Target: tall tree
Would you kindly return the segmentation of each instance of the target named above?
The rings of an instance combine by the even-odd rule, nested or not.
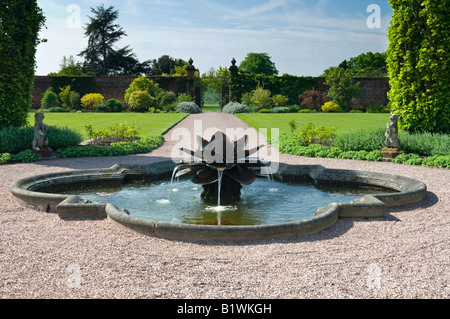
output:
[[[79,76],[84,75],[82,65],[80,62],[76,61],[74,57],[71,55],[68,57],[64,56],[61,61],[59,68],[60,66],[60,68],[58,72],[53,72],[48,74],[48,76]]]
[[[91,12],[96,16],[88,18],[91,20],[85,25],[85,36],[88,37],[88,47],[78,55],[85,58],[84,67],[87,72],[97,75],[137,75],[143,72],[142,66],[136,58],[129,46],[117,50],[114,45],[123,37],[127,35],[122,27],[114,22],[119,16],[118,10],[114,10],[113,6],[106,8],[102,5],[95,8],[91,8]]]
[[[149,76],[167,74],[171,74],[171,72],[175,70],[175,67],[183,67],[189,63],[181,59],[176,59],[168,55],[163,55],[157,59],[149,60],[145,62],[146,66],[146,75]]]
[[[327,93],[328,98],[333,101],[337,103],[344,111],[348,111],[351,104],[352,99],[360,95],[361,91],[359,83],[354,83],[354,80],[349,71],[339,67],[333,67],[330,71],[326,77],[325,83],[330,87]]]
[[[35,55],[37,46],[41,41],[38,34],[45,22],[45,17],[42,11],[38,6],[36,0],[2,0],[0,3],[0,128],[8,126],[21,126],[27,123],[28,111],[31,103],[31,99],[35,68]]]
[[[266,53],[248,53],[246,57],[239,66],[239,70],[246,72],[250,72],[256,74],[274,75],[278,75],[278,71],[275,66],[275,63],[271,61],[271,57]]]
[[[351,58],[340,63],[338,67],[349,71],[352,76],[357,77],[387,77],[388,75],[386,57],[386,53],[377,53],[367,52]],[[331,67],[325,70],[324,69],[323,77],[325,77],[336,67]]]
[[[450,126],[450,63],[449,59],[450,37],[450,1],[420,0],[389,0],[394,12],[388,34],[389,42],[387,53],[387,61],[391,87],[388,96],[392,104],[392,111],[401,115],[399,122],[401,128],[413,132],[450,132]]]
[[[345,63],[346,69],[350,72],[352,76],[357,77],[387,77],[387,72],[386,53],[378,53],[368,52],[360,54],[356,57],[351,58]]]

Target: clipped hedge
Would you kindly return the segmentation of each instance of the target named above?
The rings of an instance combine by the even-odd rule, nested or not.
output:
[[[231,77],[231,89],[234,95],[236,95],[240,99],[244,93],[250,92],[256,89],[258,85],[271,92],[272,95],[282,95],[288,98],[288,104],[296,104],[298,101],[298,96],[305,91],[313,88],[316,83],[314,77],[301,77],[285,74],[281,76],[269,76],[261,74],[239,73]]]

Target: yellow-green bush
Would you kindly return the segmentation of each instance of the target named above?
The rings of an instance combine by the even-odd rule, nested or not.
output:
[[[95,111],[97,106],[101,104],[104,104],[105,102],[103,95],[98,93],[91,93],[84,95],[81,99],[81,105],[84,110],[88,110]]]
[[[129,107],[131,111],[140,112],[144,112],[148,111],[150,107],[154,107],[155,103],[155,98],[150,95],[147,91],[135,91],[130,94],[128,101]]]
[[[160,90],[159,85],[150,80],[146,77],[145,76],[141,76],[133,80],[133,81],[125,92],[124,98],[126,103],[130,104],[130,100],[131,96],[132,93],[138,91],[145,91],[149,93],[151,97],[156,97],[156,96]]]
[[[340,106],[336,103],[332,101],[327,101],[322,107],[322,111],[326,113],[335,112],[342,112],[342,110]]]

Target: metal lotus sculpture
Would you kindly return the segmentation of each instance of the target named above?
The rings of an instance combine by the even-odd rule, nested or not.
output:
[[[233,142],[223,133],[219,131],[213,135],[210,141],[206,140],[200,136],[197,136],[197,141],[198,147],[195,151],[184,148],[179,149],[191,156],[182,160],[176,166],[173,177],[179,177],[185,175],[193,175],[191,179],[192,182],[203,187],[202,198],[206,200],[217,200],[220,206],[220,199],[227,200],[233,200],[240,199],[240,192],[243,185],[251,185],[259,175],[257,169],[269,165],[258,159],[250,156],[258,151],[263,145],[247,150],[248,136],[246,135]]]

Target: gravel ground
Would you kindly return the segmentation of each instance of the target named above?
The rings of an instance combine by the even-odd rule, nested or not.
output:
[[[148,237],[117,227],[107,220],[62,220],[55,214],[38,211],[26,207],[15,201],[8,188],[15,180],[36,174],[85,168],[109,167],[117,163],[147,163],[170,158],[172,149],[178,141],[169,141],[175,129],[186,128],[192,132],[194,120],[203,120],[203,128],[214,126],[222,130],[227,127],[248,127],[234,116],[217,113],[207,113],[190,116],[166,134],[166,144],[149,154],[110,158],[90,158],[44,161],[31,164],[0,165],[0,228],[1,232],[0,253],[0,298],[68,298],[168,298],[237,298],[286,299],[339,298],[447,299],[449,295],[449,192],[450,170],[408,166],[389,163],[309,158],[281,155],[279,161],[296,164],[318,164],[328,168],[353,169],[378,172],[387,172],[419,179],[428,185],[428,193],[424,201],[418,204],[389,210],[388,215],[381,219],[341,219],[329,229],[297,240],[254,242],[236,244],[188,243]]]

